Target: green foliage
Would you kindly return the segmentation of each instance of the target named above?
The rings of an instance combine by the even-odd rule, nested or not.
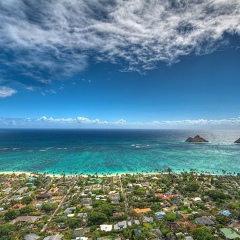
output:
[[[151,206],[151,210],[155,212],[160,211],[161,211],[162,207],[161,208],[160,204],[152,204]]]
[[[3,240],[14,240],[14,237],[9,235],[10,236],[4,235],[6,236],[1,236],[0,239]]]
[[[216,190],[210,190],[207,192],[208,196],[210,196],[213,200],[224,199],[226,198],[226,196],[222,191]]]
[[[161,227],[160,229],[163,235],[166,236],[169,231],[168,230],[166,227]]]
[[[12,220],[18,217],[19,215],[20,217],[20,211],[15,209],[14,210],[10,210],[4,214],[5,221],[6,220]]]
[[[138,235],[134,238],[137,240],[145,240],[146,238],[146,237],[144,233],[141,233],[137,234]]]
[[[78,228],[82,226],[82,220],[79,218],[71,218],[66,220],[66,224],[72,229]]]
[[[229,222],[229,218],[226,216],[220,214],[216,216],[216,221],[221,224],[227,224]]]
[[[27,206],[19,210],[21,214],[28,214],[35,211],[35,210],[34,206],[31,205],[27,205]]]
[[[146,189],[142,187],[139,187],[138,189],[134,191],[134,194],[139,195],[145,195],[146,191]]]
[[[240,211],[240,202],[232,202],[234,203],[230,203],[229,207],[234,210]]]
[[[93,211],[93,212],[90,213],[88,219],[89,225],[99,225],[107,221],[107,217],[104,213],[98,212]]]
[[[46,222],[47,221],[50,219],[50,216],[46,215],[43,215],[42,218],[42,220]]]
[[[101,201],[96,201],[93,204],[94,209],[95,207],[95,211],[97,211],[103,213],[107,216],[109,217],[112,216],[114,208],[113,206],[105,202]]]
[[[199,184],[195,182],[190,182],[192,183],[188,183],[185,188],[185,190],[189,192],[193,192],[197,191],[200,187],[200,185]]]
[[[214,235],[213,237],[212,232],[210,228],[204,226],[202,227],[197,228],[192,231],[192,235],[195,240],[210,240],[214,239]]]
[[[16,228],[14,225],[10,224],[1,224],[0,227],[0,236],[4,236],[9,234],[10,231],[14,231]]]
[[[33,182],[34,185],[38,187],[43,183],[38,179],[35,179]]]
[[[169,221],[174,222],[176,219],[176,214],[171,212],[167,212],[164,217],[167,221]]]
[[[27,205],[31,203],[33,200],[31,197],[27,196],[25,197],[23,197],[21,201],[22,203]]]
[[[43,204],[41,209],[47,212],[50,212],[56,209],[58,205],[56,204],[58,203],[46,203],[44,204]]]
[[[136,178],[133,177],[128,180],[132,183],[136,183],[137,179],[136,181]]]

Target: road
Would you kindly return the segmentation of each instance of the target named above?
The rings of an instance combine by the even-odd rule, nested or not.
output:
[[[52,215],[46,224],[45,224],[40,232],[44,232],[47,228],[49,223],[51,222],[55,215],[56,215],[63,205],[65,201],[65,200],[69,194],[69,193],[75,185],[76,183],[76,181],[74,181],[73,185],[69,188],[66,194],[62,199],[57,208]]]
[[[6,196],[0,200],[0,202],[1,202],[10,197],[11,196],[13,196],[16,192],[22,188],[23,187],[19,187],[19,188],[12,192],[11,192]]]
[[[129,213],[129,206],[127,197],[123,187],[121,176],[120,177],[120,185],[122,194],[125,200],[124,204],[125,202],[125,211],[128,216],[128,218],[130,218]]]

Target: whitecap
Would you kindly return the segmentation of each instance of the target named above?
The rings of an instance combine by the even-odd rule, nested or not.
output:
[[[38,151],[43,152],[48,151],[45,149],[43,149]]]

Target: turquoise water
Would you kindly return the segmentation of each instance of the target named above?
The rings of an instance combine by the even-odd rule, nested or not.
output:
[[[169,167],[175,172],[188,171],[191,169],[213,173],[217,173],[221,174],[223,170],[233,173],[240,173],[240,144],[234,144],[233,142],[240,137],[240,131],[234,131],[218,130],[210,131],[164,130],[0,130],[0,171],[16,171],[37,172],[53,174],[60,174],[64,172],[68,174],[82,173],[86,174],[99,173],[97,174],[116,173],[120,173],[147,172],[165,169]],[[209,143],[186,143],[185,141],[189,135],[193,137],[198,134],[211,142]]]

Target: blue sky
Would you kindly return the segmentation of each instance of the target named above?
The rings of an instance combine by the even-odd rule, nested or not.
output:
[[[94,0],[90,1],[64,0],[54,1],[9,0],[0,3],[0,20],[2,24],[0,32],[0,127],[70,127],[165,128],[203,128],[222,127],[240,128],[240,110],[238,101],[240,88],[240,2],[236,0],[201,1],[167,0],[160,2],[155,0],[115,1]]]

